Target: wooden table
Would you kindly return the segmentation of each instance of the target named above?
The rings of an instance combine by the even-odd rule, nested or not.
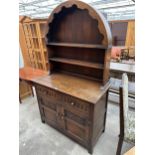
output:
[[[135,155],[135,147],[132,148],[127,152],[123,155]]]
[[[33,68],[29,67],[23,67],[25,68],[20,68],[19,71],[19,79],[20,81],[24,81],[28,83],[31,87],[32,93],[34,97],[34,94],[32,88],[33,84],[32,80],[34,79],[48,74],[48,72],[43,70]],[[20,94],[19,92],[19,100],[21,104],[21,99]]]

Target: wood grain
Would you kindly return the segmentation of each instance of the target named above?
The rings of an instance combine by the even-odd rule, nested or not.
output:
[[[95,45],[91,44],[86,44],[72,43],[64,43],[60,42],[62,43],[50,42],[52,43],[47,43],[47,45],[57,46],[70,47],[77,47],[82,48],[80,47],[85,48],[92,48],[96,49],[94,48],[99,49],[105,49],[107,48],[102,45],[94,44]]]
[[[66,74],[62,73],[53,73],[52,75],[44,76],[40,78],[34,79],[32,80],[33,82],[47,87],[51,89],[59,91],[66,94],[70,94],[70,95],[75,97],[89,102],[95,104],[102,96],[108,89],[110,85],[108,82],[105,86],[103,85],[102,87],[102,83],[95,81],[82,78]]]
[[[103,64],[90,62],[84,61],[73,59],[60,58],[56,58],[55,57],[48,59],[55,62],[62,62],[63,63],[75,65],[87,67],[99,69],[103,69]]]

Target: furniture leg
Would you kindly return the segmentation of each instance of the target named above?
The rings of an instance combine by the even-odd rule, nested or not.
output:
[[[92,146],[88,146],[88,153],[91,155],[93,154],[93,150]]]
[[[108,89],[106,96],[106,100],[105,111],[104,118],[103,127],[103,131],[102,132],[106,131],[105,130],[106,122],[107,110],[108,98],[109,91]]]
[[[19,94],[19,99],[20,105],[22,103],[20,95],[20,92]]]
[[[41,118],[42,123],[45,123],[45,120]]]
[[[33,86],[31,84],[30,88],[31,86],[32,95],[34,98]]]
[[[124,138],[122,137],[124,136],[120,136],[119,139],[117,147],[117,150],[116,155],[121,155],[121,152]]]

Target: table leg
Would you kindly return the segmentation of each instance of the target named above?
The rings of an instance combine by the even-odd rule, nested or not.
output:
[[[34,98],[33,86],[31,84],[30,88],[31,86],[32,95]]]
[[[19,94],[19,99],[20,105],[22,103],[20,95],[20,92]]]

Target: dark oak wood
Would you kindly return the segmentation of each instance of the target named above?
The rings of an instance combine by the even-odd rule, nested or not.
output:
[[[61,91],[61,92],[81,99],[94,104],[104,95],[107,90],[108,86],[109,88],[109,83],[107,83],[103,86],[102,87],[101,82],[99,82],[83,78],[63,73],[52,73],[54,74],[31,80],[34,82],[47,87],[51,89],[53,89],[57,91]],[[104,89],[105,88],[107,89]]]
[[[84,48],[88,48],[101,49],[105,49],[107,48],[102,45],[94,44],[86,44],[72,43],[62,43],[50,42],[52,43],[47,43],[47,45],[57,46],[70,47]]]
[[[55,8],[49,17],[46,32],[46,44],[48,52],[49,67],[49,75],[35,79],[32,81],[35,85],[42,122],[46,122],[50,125],[66,135],[83,146],[87,148],[89,153],[93,153],[93,148],[102,133],[105,129],[107,102],[108,91],[110,86],[109,80],[110,55],[112,42],[110,29],[108,23],[103,15],[89,5],[83,2],[75,0],[70,0],[61,4]]]
[[[90,152],[105,128],[105,122],[107,103],[107,99],[106,99],[109,87],[110,87],[109,83],[103,86],[99,82],[69,75],[67,75],[60,73],[53,73],[52,76],[45,76],[42,78],[38,78],[33,80],[35,84],[38,101],[40,109],[41,117],[42,121],[47,123],[61,130],[70,137],[84,146],[88,148],[89,152]]]
[[[53,58],[48,59],[55,62],[60,62],[68,64],[76,65],[81,66],[92,68],[101,69],[103,69],[103,64],[91,62],[84,61],[72,59],[62,58],[57,58],[53,57]]]

